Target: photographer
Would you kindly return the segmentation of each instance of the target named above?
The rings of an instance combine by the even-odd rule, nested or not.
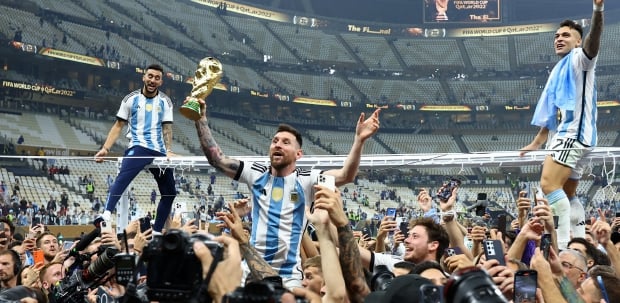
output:
[[[239,244],[236,240],[228,236],[220,236],[214,239],[214,240],[224,245],[226,258],[218,263],[208,283],[208,292],[214,302],[221,302],[224,295],[235,290],[240,285],[242,273],[241,266],[241,256]],[[200,261],[202,265],[203,279],[205,279],[213,261],[213,257],[209,249],[201,241],[194,241],[193,248],[196,256]]]

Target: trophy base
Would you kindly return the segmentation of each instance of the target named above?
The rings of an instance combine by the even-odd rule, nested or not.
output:
[[[179,110],[182,115],[187,118],[193,121],[199,120],[201,117],[199,110],[199,108],[197,112],[195,109],[188,107],[182,106]]]

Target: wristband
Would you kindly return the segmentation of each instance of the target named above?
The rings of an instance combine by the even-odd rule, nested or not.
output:
[[[596,12],[603,12],[604,10],[604,4],[599,5],[595,4],[593,4],[593,11]]]

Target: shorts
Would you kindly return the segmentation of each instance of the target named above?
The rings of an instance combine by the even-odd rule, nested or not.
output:
[[[584,169],[588,161],[584,158],[592,151],[593,147],[587,147],[580,143],[578,140],[570,138],[562,138],[555,135],[551,141],[548,149],[552,151],[551,156],[555,162],[568,167],[572,169],[569,179],[577,180],[581,179]]]

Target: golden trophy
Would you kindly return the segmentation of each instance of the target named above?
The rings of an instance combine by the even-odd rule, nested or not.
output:
[[[212,91],[215,86],[220,80],[223,75],[223,70],[220,61],[212,57],[206,57],[201,60],[198,65],[198,68],[195,72],[195,76],[192,83],[193,87],[187,102],[180,108],[180,113],[187,118],[195,121],[201,118],[200,104],[195,98],[205,99]]]

